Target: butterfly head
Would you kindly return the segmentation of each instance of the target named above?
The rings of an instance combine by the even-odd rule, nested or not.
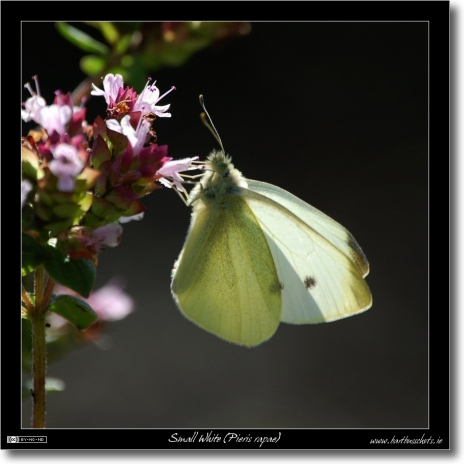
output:
[[[222,151],[213,150],[208,157],[206,165],[206,169],[208,169],[220,177],[227,177],[232,169],[235,169],[231,161],[231,157],[227,155]]]

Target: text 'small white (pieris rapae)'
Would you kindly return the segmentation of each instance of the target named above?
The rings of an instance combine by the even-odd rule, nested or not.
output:
[[[346,229],[323,213],[283,189],[267,183],[247,179],[232,165],[231,158],[222,151],[212,151],[208,157],[203,175],[191,192],[187,203],[193,208],[190,226],[185,243],[172,272],[172,294],[181,312],[190,320],[209,332],[230,342],[251,347],[268,340],[276,331],[280,322],[295,324],[310,324],[333,321],[360,313],[372,306],[372,296],[364,277],[369,273],[369,264],[360,246]]]

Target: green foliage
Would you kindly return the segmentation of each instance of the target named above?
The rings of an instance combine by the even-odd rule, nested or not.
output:
[[[98,320],[98,316],[92,308],[84,301],[72,295],[56,295],[52,301],[49,310],[61,316],[73,325],[79,330],[85,330]]]
[[[109,48],[105,45],[92,38],[92,37],[80,30],[66,23],[58,22],[56,26],[61,35],[79,48],[87,52],[94,53],[101,55],[107,55],[109,52]]]
[[[143,87],[146,81],[146,76],[163,67],[177,67],[182,65],[192,57],[197,52],[217,42],[236,36],[244,36],[250,31],[250,23],[238,22],[197,22],[97,22],[75,23],[70,24],[61,22],[55,24],[57,29],[63,37],[90,55],[83,57],[80,64],[82,71],[91,77],[101,76],[106,73],[121,74],[126,82],[135,87]],[[95,28],[100,36],[98,40],[87,33],[78,28],[79,24]]]
[[[117,28],[113,23],[109,22],[88,22],[87,24],[91,25],[99,29],[102,34],[108,43],[114,44],[121,40],[119,32]]]
[[[96,275],[95,265],[91,260],[83,259],[71,259],[59,250],[49,246],[49,250],[52,258],[44,262],[44,266],[50,277],[60,284],[73,290],[84,297],[88,297],[95,281]]]
[[[105,59],[102,57],[94,55],[88,55],[83,57],[80,61],[80,66],[83,72],[90,76],[98,75],[99,74],[103,74],[105,69]]]
[[[22,275],[24,276],[33,271],[36,267],[44,262],[52,256],[49,251],[49,247],[42,245],[28,234],[22,233]]]

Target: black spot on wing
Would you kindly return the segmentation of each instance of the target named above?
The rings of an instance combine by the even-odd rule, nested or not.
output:
[[[310,289],[316,286],[316,279],[312,276],[306,276],[303,282],[304,282],[305,288],[309,290]]]

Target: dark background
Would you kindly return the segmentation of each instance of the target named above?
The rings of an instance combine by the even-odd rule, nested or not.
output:
[[[424,22],[285,22],[281,23],[252,23],[250,35],[200,52],[181,68],[165,69],[152,74],[162,92],[174,85],[178,88],[161,103],[171,103],[172,119],[158,119],[156,127],[160,143],[168,143],[170,157],[199,156],[203,158],[218,145],[199,120],[198,94],[204,93],[207,108],[236,167],[247,177],[279,185],[332,217],[350,230],[363,248],[372,266],[367,280],[375,300],[371,309],[361,315],[328,324],[297,326],[282,324],[272,339],[253,350],[232,345],[198,328],[181,315],[170,295],[170,271],[186,237],[190,213],[174,192],[163,188],[142,200],[147,208],[143,221],[126,224],[121,245],[100,255],[96,288],[105,284],[113,275],[125,276],[128,291],[136,301],[136,312],[111,327],[112,348],[106,351],[89,344],[48,368],[48,375],[65,380],[66,391],[48,396],[47,426],[51,428],[94,427],[143,428],[211,427],[280,428],[416,428],[428,426],[428,24]],[[60,37],[52,23],[22,23],[22,83],[38,73],[42,94],[50,105],[55,90],[72,91],[84,77],[77,64],[82,53]],[[23,406],[23,427],[30,426],[30,401]],[[98,112],[104,116],[103,98]],[[59,56],[66,65],[56,64]]]

